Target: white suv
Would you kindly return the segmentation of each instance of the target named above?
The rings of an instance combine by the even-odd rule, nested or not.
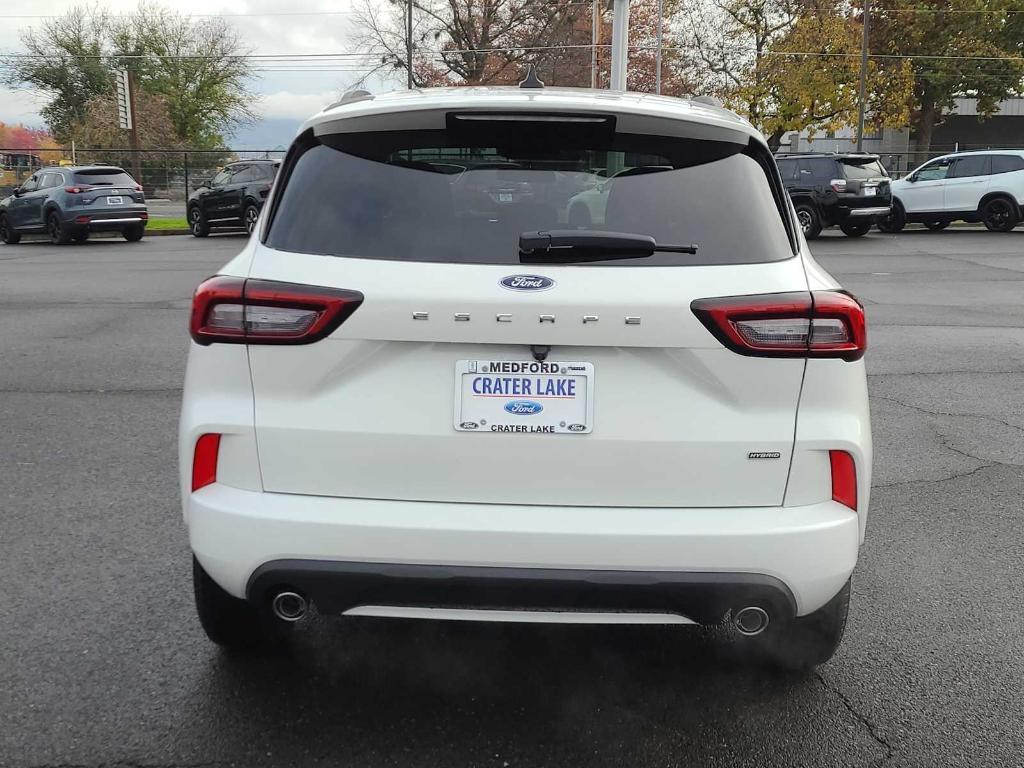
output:
[[[909,222],[923,223],[929,230],[945,229],[951,221],[982,222],[990,231],[1009,232],[1021,221],[1024,207],[1024,150],[987,150],[950,154],[932,160],[892,184],[893,206],[890,215],[878,223],[878,228],[884,232],[899,232]]]
[[[192,549],[198,614],[209,638],[232,649],[262,644],[314,606],[321,614],[500,621],[720,624],[787,666],[809,667],[829,659],[841,639],[868,507],[871,460],[863,308],[812,260],[764,137],[730,111],[670,98],[590,90],[459,88],[357,96],[310,118],[288,152],[258,229],[243,251],[195,292],[180,434],[182,499]],[[568,225],[569,202],[605,176],[615,176],[586,228]]]

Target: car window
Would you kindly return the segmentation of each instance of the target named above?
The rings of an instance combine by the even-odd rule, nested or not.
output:
[[[238,167],[232,174],[231,179],[231,184],[246,183],[253,182],[259,178],[258,172],[251,166]]]
[[[848,180],[860,180],[883,177],[887,177],[888,174],[885,169],[877,159],[845,158],[839,158],[839,166],[844,176]]]
[[[214,176],[211,182],[211,186],[222,186],[228,183],[232,175],[233,170],[231,167],[223,169]]]
[[[777,164],[781,175],[784,181],[793,181],[797,179],[798,175],[798,164],[796,160],[779,160]]]
[[[990,156],[986,155],[963,157],[956,160],[949,175],[950,178],[963,178],[989,175],[991,172],[991,165]]]
[[[39,174],[35,174],[25,181],[21,187],[22,192],[30,192],[36,190],[40,179]]]
[[[412,132],[351,133],[322,136],[284,170],[284,187],[265,242],[284,251],[378,259],[434,262],[519,264],[519,236],[524,232],[575,227],[650,235],[663,244],[698,244],[697,255],[661,252],[628,263],[635,266],[769,262],[793,256],[779,198],[774,195],[766,170],[772,161],[765,151],[759,160],[745,144],[610,133],[606,135],[543,123],[498,142],[494,130],[482,127]],[[600,195],[593,192],[608,168],[615,169]],[[593,265],[622,266],[622,260],[593,261]]]
[[[810,178],[816,181],[828,181],[836,177],[837,171],[835,161],[830,158],[805,158],[800,161],[800,171],[803,178]]]
[[[136,182],[127,172],[118,168],[104,168],[100,169],[87,169],[74,172],[75,181],[81,184],[87,184],[95,186],[135,186]]]
[[[994,155],[992,158],[992,173],[997,174],[1024,170],[1024,157],[1016,155]]]
[[[949,159],[943,159],[927,164],[914,174],[914,181],[928,181],[941,180],[945,179],[949,171],[950,163]]]
[[[46,189],[56,187],[60,178],[58,174],[51,172],[47,172],[42,175],[38,189]]]

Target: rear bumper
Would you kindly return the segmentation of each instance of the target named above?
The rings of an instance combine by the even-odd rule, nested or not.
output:
[[[881,206],[861,208],[852,208],[848,210],[847,218],[859,218],[879,216],[886,216],[890,211],[890,206]]]
[[[856,565],[859,545],[858,516],[851,510],[831,501],[799,507],[694,509],[459,504],[317,497],[254,492],[213,484],[185,497],[191,547],[210,576],[232,595],[260,600],[274,585],[287,584],[308,590],[312,599],[329,611],[369,600],[408,600],[412,606],[465,603],[467,607],[527,605],[533,608],[577,607],[591,609],[693,611],[692,620],[703,620],[736,595],[731,590],[755,588],[791,606],[788,610],[802,616],[822,606],[841,589]],[[595,578],[610,589],[591,589]],[[409,566],[441,566],[426,572]],[[369,589],[356,599],[349,592]]]
[[[141,224],[145,225],[148,221],[148,213],[145,207],[133,209],[126,208],[113,211],[106,211],[96,212],[95,210],[81,209],[69,212],[65,218],[65,223],[69,226],[85,229],[89,231],[118,231],[127,227]],[[88,218],[88,221],[82,221],[83,218]]]

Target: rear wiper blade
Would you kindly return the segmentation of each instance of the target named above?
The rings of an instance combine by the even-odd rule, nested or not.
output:
[[[629,233],[581,230],[524,231],[519,237],[520,263],[575,263],[648,257],[657,252],[668,252],[696,254],[698,249],[697,244],[681,245],[659,244],[652,236]]]

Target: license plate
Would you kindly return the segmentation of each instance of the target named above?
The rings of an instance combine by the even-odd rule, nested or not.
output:
[[[875,196],[877,193],[877,188],[873,187],[864,187],[863,192],[864,196]]]
[[[460,360],[455,365],[454,427],[458,431],[530,434],[584,434],[592,431],[594,366],[584,362]]]
[[[123,196],[108,196],[106,199],[108,205],[123,205]]]
[[[509,192],[499,192],[499,202],[513,202],[514,197],[513,193]]]

